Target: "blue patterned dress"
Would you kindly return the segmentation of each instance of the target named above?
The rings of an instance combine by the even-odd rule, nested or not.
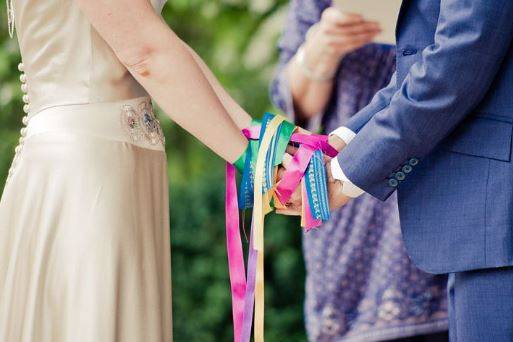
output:
[[[392,196],[387,202],[381,202],[366,194],[334,213],[331,221],[320,228],[304,235],[304,253],[307,271],[305,312],[308,335],[311,341],[380,341],[440,332],[448,329],[446,290],[446,277],[429,275],[417,269],[409,260],[402,241],[396,198]],[[387,84],[395,68],[395,50],[389,46],[370,44],[345,57],[341,63],[331,101],[321,119],[322,132],[329,132],[343,125],[350,116],[369,103],[373,95]],[[329,0],[294,0],[291,4],[289,19],[280,43],[280,65],[271,90],[273,102],[290,116],[294,113],[289,87],[283,69],[303,42],[307,30],[318,21],[323,10],[332,4]]]

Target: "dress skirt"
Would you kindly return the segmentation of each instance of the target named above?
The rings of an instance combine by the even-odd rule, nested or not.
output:
[[[29,120],[25,136],[17,153],[0,202],[0,341],[11,342],[166,342],[172,340],[171,308],[171,277],[167,166],[160,126],[153,114],[149,100],[143,98],[116,103],[64,106],[46,109]]]

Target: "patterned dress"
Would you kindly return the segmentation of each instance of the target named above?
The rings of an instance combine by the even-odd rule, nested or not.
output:
[[[410,262],[402,242],[397,204],[395,195],[384,203],[365,194],[333,214],[332,220],[317,230],[304,235],[304,253],[307,271],[305,312],[308,335],[311,341],[380,341],[440,332],[448,329],[446,290],[447,277],[429,275],[419,270]],[[349,117],[368,104],[377,91],[387,85],[395,69],[395,52],[392,46],[370,44],[345,57],[341,63],[331,101],[320,119],[323,133],[329,132],[343,125]],[[273,102],[290,116],[294,113],[289,87],[283,69],[303,42],[307,30],[318,21],[323,10],[332,4],[329,0],[295,0],[291,2],[290,16],[280,44],[280,65],[271,89]]]

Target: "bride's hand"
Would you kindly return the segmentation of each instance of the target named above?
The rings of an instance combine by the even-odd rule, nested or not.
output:
[[[288,208],[284,209],[279,209],[275,212],[282,215],[296,216],[300,216],[302,211],[302,199],[301,186],[298,186],[295,190],[288,202],[283,204]],[[286,171],[290,164],[292,160],[292,154],[287,152],[283,157],[283,161],[278,170],[277,181],[280,181],[283,177],[283,175]]]

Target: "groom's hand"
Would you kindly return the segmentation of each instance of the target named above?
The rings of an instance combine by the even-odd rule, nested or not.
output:
[[[351,198],[343,194],[342,190],[343,188],[343,182],[334,178],[331,171],[331,158],[326,157],[328,161],[326,165],[328,182],[328,188],[330,207],[332,211],[340,208],[349,202]],[[335,135],[330,135],[328,141],[330,145],[340,152],[346,147],[345,142],[339,137]]]
[[[343,185],[342,181],[333,178],[331,170],[331,161],[328,161],[326,165],[327,175],[327,181],[329,201],[330,208],[332,211],[340,208],[348,203],[351,199],[351,198],[343,194],[342,189],[343,191]]]
[[[331,210],[335,210],[348,203],[351,198],[342,193],[343,184],[340,180],[334,179],[332,175],[330,161],[331,163],[331,158],[325,155],[327,173],[330,208]],[[287,209],[283,210],[278,210],[277,213],[287,215],[301,215],[302,209],[302,200],[301,187],[298,186],[287,204],[286,202]],[[283,174],[286,170],[291,161],[293,156],[297,150],[295,147],[289,146],[283,160],[283,164],[279,167],[278,174],[278,181],[282,178]],[[339,152],[343,150],[346,146],[345,142],[337,136],[331,135],[328,140],[329,144],[335,148]],[[310,134],[310,132],[301,128],[298,132],[305,134]]]
[[[328,137],[328,143],[333,147],[339,152],[340,152],[346,147],[346,143],[339,137],[333,134]]]

